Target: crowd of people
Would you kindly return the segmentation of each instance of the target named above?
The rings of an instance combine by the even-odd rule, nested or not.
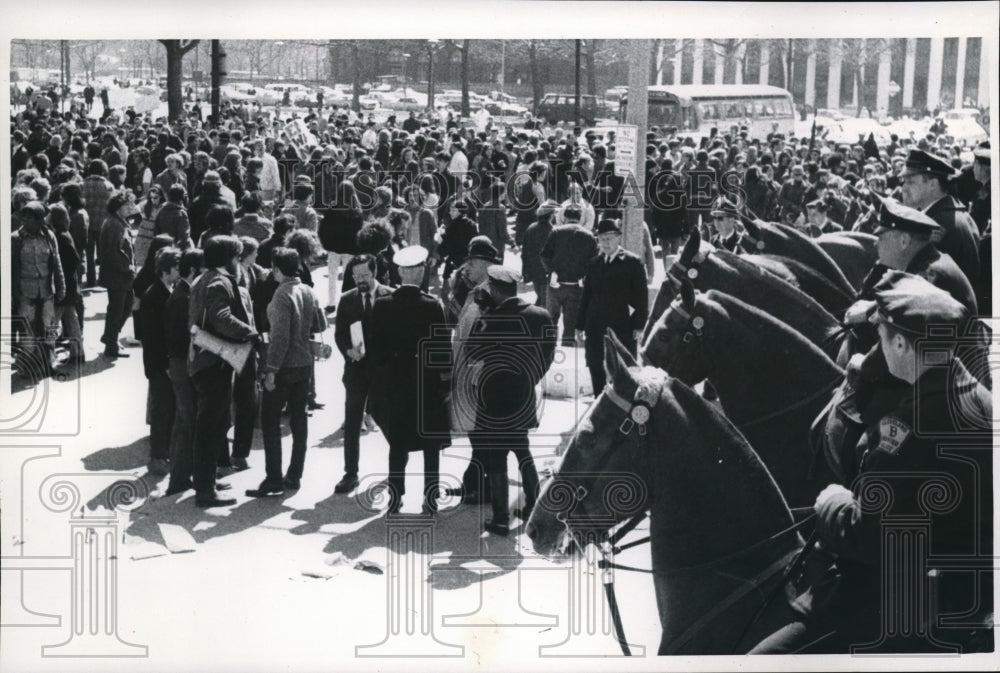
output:
[[[110,361],[130,356],[122,332],[131,316],[149,384],[150,472],[170,475],[167,495],[195,488],[199,507],[230,505],[219,469],[245,470],[259,416],[267,474],[250,496],[273,496],[299,487],[304,472],[310,411],[324,406],[315,395],[316,361],[325,357],[321,336],[332,316],[336,347],[344,361],[344,476],[334,489],[340,495],[357,489],[360,433],[378,426],[389,440],[390,511],[399,511],[408,452],[422,450],[426,475],[424,508],[437,510],[439,453],[455,432],[468,432],[475,450],[457,496],[493,504],[492,533],[509,533],[506,451],[514,451],[524,476],[524,518],[534,505],[538,480],[528,447],[528,432],[538,424],[534,389],[549,368],[556,345],[582,346],[595,395],[604,390],[603,335],[610,328],[635,353],[647,316],[657,251],[668,266],[688,236],[700,235],[721,249],[751,253],[742,219],[783,222],[813,237],[842,230],[876,234],[881,265],[925,276],[978,315],[990,312],[990,149],[955,147],[946,134],[839,145],[816,137],[754,136],[737,124],[698,142],[653,126],[646,136],[645,181],[637,187],[646,212],[641,251],[622,248],[623,208],[634,184],[615,172],[615,131],[529,122],[520,128],[415,114],[381,123],[332,106],[289,117],[238,103],[203,122],[200,109],[173,120],[107,109],[98,121],[78,106],[61,115],[50,106],[31,106],[12,115],[12,297],[25,329],[17,346],[26,377],[83,361],[84,296],[98,285],[107,291],[102,356]],[[880,227],[887,199],[923,211],[937,226]],[[283,469],[280,426],[285,411],[292,430],[291,462]],[[506,357],[523,365],[506,379],[481,375]],[[428,364],[427,347],[450,355],[448,367]],[[313,271],[326,263],[328,287],[314,288]],[[860,294],[871,303],[880,274],[874,274]],[[849,322],[871,313],[867,304],[843,316]],[[56,358],[59,343],[67,346],[68,360]]]

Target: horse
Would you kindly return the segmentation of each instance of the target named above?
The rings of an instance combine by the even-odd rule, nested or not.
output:
[[[855,289],[860,290],[865,278],[877,261],[878,255],[876,245],[878,238],[870,234],[852,231],[823,234],[816,239],[817,243],[835,262]]]
[[[740,256],[726,251],[717,250],[709,243],[693,233],[683,248],[677,261],[671,268],[657,296],[643,335],[646,341],[675,296],[683,281],[687,280],[700,290],[718,289],[762,310],[785,323],[822,348],[832,358],[836,358],[844,336],[838,336],[840,325],[834,316],[813,299],[795,287]]]
[[[802,262],[787,256],[769,254],[742,255],[743,258],[756,264],[796,287],[814,299],[830,313],[840,317],[857,299],[856,291],[848,293],[838,286],[832,283],[820,272]]]
[[[743,433],[769,469],[792,507],[810,506],[822,485],[810,477],[812,454],[808,442],[810,426],[829,400],[834,389],[843,379],[844,372],[820,349],[786,324],[738,299],[716,290],[698,294],[690,283],[684,283],[679,300],[675,300],[641,350],[641,361],[661,368],[690,386],[707,379],[713,384],[725,413]]]
[[[579,546],[581,539],[600,539],[638,508],[649,506],[652,572],[662,632],[658,651],[660,655],[744,654],[760,640],[796,618],[779,590],[784,580],[782,569],[804,547],[787,504],[766,467],[731,421],[684,383],[653,367],[639,367],[612,334],[605,338],[605,363],[609,382],[577,425],[572,439],[551,479],[546,482],[525,530],[538,554],[560,556],[567,536]],[[622,473],[633,476],[643,491],[621,498]]]
[[[834,288],[845,294],[856,298],[856,290],[833,259],[813,239],[792,227],[784,224],[770,223],[745,217],[740,218],[746,230],[746,235],[755,245],[751,244],[750,248],[756,247],[755,254],[770,254],[792,258],[810,267],[825,277]]]

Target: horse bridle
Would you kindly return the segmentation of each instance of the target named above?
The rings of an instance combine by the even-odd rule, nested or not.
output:
[[[631,517],[603,542],[598,549],[601,556],[597,566],[602,570],[602,580],[617,640],[624,655],[632,656],[626,638],[614,586],[614,569],[652,574],[660,571],[617,564],[609,558],[622,551],[651,541],[649,535],[619,547],[618,542],[634,529],[648,515],[644,509]],[[665,374],[640,383],[631,401],[618,393],[610,383],[606,384],[603,395],[626,415],[617,429],[620,435],[627,436],[635,429],[645,447],[648,442],[648,431],[646,427],[666,379]],[[675,651],[685,644],[725,609],[762,585],[785,567],[785,580],[797,571],[805,555],[795,550],[783,555],[720,602],[711,610],[693,623],[673,641],[671,649]],[[675,569],[670,571],[689,571],[711,567],[740,557],[788,534],[795,533],[815,517],[815,513],[772,535],[745,548],[711,561],[687,568]],[[585,550],[565,517],[556,516],[564,525],[567,534],[579,553],[586,559]],[[741,640],[778,593],[777,589],[784,585],[784,580],[766,598],[764,603],[744,630]],[[798,556],[789,566],[789,561],[797,552]],[[811,538],[807,548],[812,546]]]

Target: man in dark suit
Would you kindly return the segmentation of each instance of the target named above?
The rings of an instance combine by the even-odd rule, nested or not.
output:
[[[143,295],[138,316],[141,322],[142,350],[144,371],[149,383],[150,440],[150,460],[148,468],[151,473],[162,476],[169,473],[171,431],[175,410],[174,395],[168,372],[169,362],[165,328],[165,308],[173,287],[179,279],[180,250],[171,247],[159,250],[154,261],[157,279]]]
[[[410,451],[423,451],[425,472],[424,511],[434,513],[437,507],[440,451],[450,444],[450,421],[445,400],[448,389],[446,378],[451,366],[436,368],[434,354],[442,354],[447,362],[451,346],[442,306],[434,297],[420,290],[428,251],[420,246],[410,246],[396,253],[392,261],[398,266],[402,283],[391,295],[380,298],[373,303],[368,352],[374,372],[371,394],[371,413],[389,442],[389,514],[398,513],[404,491],[405,470]]]
[[[377,267],[375,256],[364,254],[352,257],[344,272],[355,280],[355,287],[342,295],[337,306],[335,325],[335,342],[345,361],[342,381],[345,388],[345,406],[343,431],[345,472],[343,477],[335,487],[335,494],[349,493],[357,487],[361,429],[372,380],[372,370],[366,347],[370,339],[371,317],[375,300],[393,294],[391,289],[378,283],[375,276]],[[363,340],[357,344],[352,337],[352,326],[360,321]]]
[[[643,264],[639,257],[621,247],[621,230],[617,220],[601,219],[596,228],[599,252],[590,265],[585,279],[576,328],[577,341],[585,336],[585,359],[590,372],[595,397],[604,389],[606,375],[603,364],[603,336],[610,327],[624,346],[634,355],[648,315],[648,289]]]
[[[235,504],[235,499],[218,497],[215,488],[216,461],[219,455],[228,451],[226,436],[230,422],[234,369],[217,354],[194,346],[194,355],[188,362],[188,370],[193,380],[197,396],[197,407],[195,427],[193,482],[197,493],[196,504],[200,507],[215,507]],[[206,271],[192,286],[189,309],[189,326],[196,326],[223,340],[238,343],[256,340],[258,335],[253,322],[252,312],[248,314],[237,285],[236,277],[241,245],[237,237],[222,235],[207,240],[204,251]]]
[[[483,314],[475,324],[463,351],[463,361],[456,366],[472,368],[474,398],[477,402],[475,430],[469,433],[474,452],[479,451],[484,456],[490,485],[490,496],[493,513],[492,520],[486,524],[486,531],[505,537],[509,532],[507,454],[512,450],[519,464],[525,496],[525,505],[518,515],[526,522],[537,497],[539,480],[529,448],[528,431],[538,426],[535,386],[541,381],[552,362],[556,343],[556,326],[547,310],[527,303],[517,296],[517,285],[521,278],[518,272],[499,265],[489,267],[487,285],[476,290]]]

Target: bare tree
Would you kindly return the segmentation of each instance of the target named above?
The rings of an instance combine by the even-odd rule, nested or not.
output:
[[[171,40],[161,39],[160,43],[165,46],[167,58],[167,82],[168,104],[168,115],[171,120],[175,120],[183,114],[182,71],[184,55],[199,45],[200,40],[183,40],[175,39]]]
[[[104,41],[96,40],[94,41],[82,41],[73,43],[72,47],[76,52],[88,82],[95,78],[96,65],[99,57],[106,47]]]

